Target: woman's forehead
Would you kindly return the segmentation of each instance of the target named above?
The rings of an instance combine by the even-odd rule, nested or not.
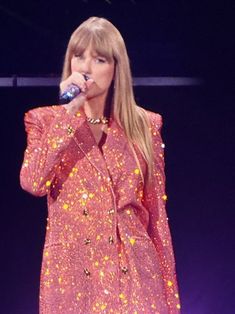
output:
[[[111,50],[112,49],[107,49],[107,47],[100,45],[93,41],[91,41],[86,43],[82,42],[84,43],[77,43],[77,44],[74,50],[74,53],[84,54],[85,53],[89,53],[92,55],[100,55],[106,57],[106,58],[111,59],[113,58],[113,54]]]

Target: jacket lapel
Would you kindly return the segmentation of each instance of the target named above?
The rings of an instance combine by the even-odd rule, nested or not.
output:
[[[106,177],[110,176],[109,175],[104,157],[97,144],[90,128],[85,118],[82,124],[78,127],[74,135],[74,139],[77,145],[81,151],[85,156],[90,163],[102,176]]]

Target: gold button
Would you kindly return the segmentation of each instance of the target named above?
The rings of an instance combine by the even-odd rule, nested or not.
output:
[[[113,208],[109,209],[108,212],[109,214],[113,214],[115,212]]]
[[[86,267],[84,270],[85,275],[88,277],[90,276],[90,272]]]
[[[87,237],[84,241],[84,242],[86,245],[91,243],[91,240],[88,238]]]
[[[72,135],[74,133],[74,129],[70,126],[69,125],[67,129],[68,135]]]
[[[88,216],[88,210],[86,208],[83,210],[83,214],[84,216]]]
[[[122,271],[125,275],[128,271],[128,268],[125,266],[122,267]]]
[[[113,236],[109,236],[109,243],[111,244],[115,243],[114,242]]]

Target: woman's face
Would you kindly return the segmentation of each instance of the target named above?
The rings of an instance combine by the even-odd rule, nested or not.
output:
[[[115,66],[114,60],[108,61],[104,56],[100,55],[94,50],[89,45],[82,54],[76,54],[72,57],[71,62],[71,72],[78,72],[82,74],[86,74],[90,78],[94,80],[94,82],[88,91],[87,95],[87,99],[96,98],[102,100],[100,101],[105,101],[108,91],[114,76]]]

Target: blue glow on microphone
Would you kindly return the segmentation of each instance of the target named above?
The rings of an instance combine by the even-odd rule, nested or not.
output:
[[[60,95],[59,100],[60,104],[66,104],[70,102],[81,93],[81,89],[75,84],[70,84],[64,92]],[[90,78],[88,76],[84,74],[84,78],[86,81]]]

